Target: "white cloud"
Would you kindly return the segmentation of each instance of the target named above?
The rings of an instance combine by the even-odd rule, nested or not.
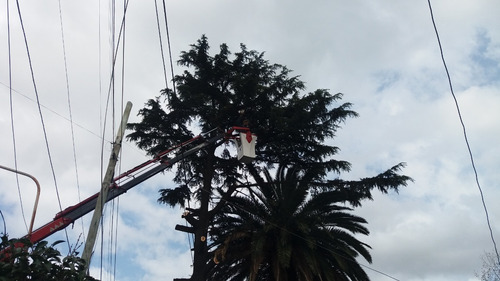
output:
[[[215,53],[220,43],[228,43],[234,53],[242,42],[250,49],[265,51],[267,60],[289,66],[305,81],[308,89],[325,88],[345,94],[343,102],[352,102],[360,117],[346,122],[333,143],[342,149],[339,158],[352,162],[353,170],[345,178],[369,177],[404,160],[408,165],[403,172],[416,180],[397,195],[375,195],[375,201],[366,202],[357,212],[369,221],[370,236],[361,238],[373,247],[374,268],[402,280],[473,280],[474,273],[480,266],[480,256],[492,247],[479,194],[471,168],[455,106],[449,91],[428,9],[427,3],[386,0],[380,2],[300,1],[252,1],[193,1],[167,2],[173,60],[202,34],[207,35]],[[496,239],[500,231],[494,223],[499,219],[500,210],[495,201],[499,196],[498,181],[500,122],[497,111],[500,106],[499,84],[497,80],[500,39],[499,21],[495,1],[482,0],[471,3],[464,1],[443,1],[433,3],[434,13],[449,68],[468,134]],[[79,126],[74,127],[80,191],[82,199],[98,191],[101,175],[101,128],[110,72],[108,3],[102,3],[99,29],[99,4],[95,2],[81,4],[62,2],[62,6],[73,119]],[[121,197],[118,231],[118,272],[135,272],[129,276],[118,273],[117,280],[162,280],[188,276],[191,270],[189,248],[185,235],[172,229],[181,222],[179,210],[156,204],[157,188],[170,183],[171,174],[154,178]],[[58,186],[63,208],[78,202],[70,125],[57,3],[29,3],[21,3],[41,103]],[[46,150],[22,37],[15,7],[11,5],[12,58],[13,66],[13,102],[18,168],[35,175],[42,185],[42,195],[35,225],[39,226],[51,220],[59,210],[54,184]],[[157,96],[164,83],[153,2],[130,1],[127,20],[124,99],[135,103],[130,120],[137,121],[136,113],[148,99]],[[0,165],[14,166],[8,86],[6,18],[0,18],[0,66]],[[21,215],[15,177],[0,170],[0,208],[5,216],[10,237],[21,237],[26,231]],[[148,158],[131,144],[126,144],[122,156],[121,170],[130,169]],[[30,216],[33,199],[33,183],[21,178],[20,183],[26,215]],[[102,164],[106,166],[113,136],[108,126]],[[68,232],[73,244],[82,230],[78,221]],[[367,270],[372,280],[389,280],[383,275]],[[58,233],[54,239],[64,238],[64,233]],[[121,73],[117,78],[117,90],[121,82]],[[122,7],[116,6],[119,20]]]

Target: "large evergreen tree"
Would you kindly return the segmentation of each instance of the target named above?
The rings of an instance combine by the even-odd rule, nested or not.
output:
[[[136,142],[138,146],[153,155],[193,137],[196,132],[205,132],[213,129],[226,130],[232,126],[245,126],[258,135],[256,150],[257,157],[253,164],[242,164],[232,157],[230,143],[218,148],[213,144],[186,159],[176,167],[174,180],[179,187],[161,189],[159,201],[170,205],[183,205],[194,199],[199,205],[184,217],[192,226],[191,231],[194,235],[194,259],[192,280],[206,280],[213,256],[207,244],[210,240],[208,229],[213,226],[214,216],[221,210],[235,191],[247,183],[247,170],[274,166],[280,163],[308,168],[312,181],[316,181],[325,191],[334,185],[352,195],[349,201],[356,203],[365,198],[370,198],[370,190],[377,187],[383,191],[396,189],[410,179],[390,170],[375,177],[360,181],[346,182],[339,179],[325,180],[329,172],[338,174],[349,171],[350,163],[333,159],[339,148],[325,143],[327,139],[333,138],[341,123],[348,118],[357,116],[349,103],[339,103],[343,94],[330,94],[328,90],[320,89],[304,94],[305,85],[284,66],[271,63],[264,59],[264,54],[249,50],[242,44],[238,53],[231,54],[227,46],[222,44],[218,53],[213,56],[209,55],[209,46],[207,37],[203,36],[187,51],[182,53],[178,63],[187,70],[173,78],[178,90],[164,89],[159,97],[149,100],[144,108],[139,111],[142,121],[128,125],[134,131],[127,137]]]

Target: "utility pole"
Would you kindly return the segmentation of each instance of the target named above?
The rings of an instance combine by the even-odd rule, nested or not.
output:
[[[110,157],[106,173],[101,186],[101,190],[97,200],[96,206],[93,215],[87,237],[82,257],[86,262],[86,271],[89,267],[97,233],[102,216],[103,208],[107,198],[109,187],[111,185],[115,168],[121,148],[121,144],[132,106],[132,102],[127,102],[118,132],[117,133],[116,137]]]

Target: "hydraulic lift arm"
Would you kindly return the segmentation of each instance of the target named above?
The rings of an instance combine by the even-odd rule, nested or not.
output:
[[[248,137],[250,129],[241,127],[233,127],[226,133],[218,133],[214,136],[208,138],[203,134],[163,152],[153,159],[143,163],[124,173],[114,178],[106,199],[106,202],[111,200],[125,193],[130,189],[136,186],[146,180],[170,167],[185,158],[210,145],[226,139],[238,137],[231,134],[236,130]],[[71,206],[58,213],[52,221],[33,231],[29,237],[28,237],[32,243],[38,242],[58,231],[63,229],[78,219],[95,209],[96,204],[99,193],[97,193],[73,206]],[[191,146],[198,141],[202,142],[188,149],[185,148]],[[171,153],[175,153],[172,158],[167,158]]]

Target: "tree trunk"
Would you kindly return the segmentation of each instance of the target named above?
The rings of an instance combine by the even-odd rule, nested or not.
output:
[[[201,190],[199,216],[199,222],[195,230],[194,252],[193,273],[191,277],[191,281],[202,281],[206,280],[206,267],[208,259],[208,253],[207,240],[208,228],[210,223],[209,214],[210,197],[212,192],[212,185],[211,185],[214,174],[214,157],[215,147],[210,147],[207,152],[207,156],[203,173],[203,185]]]

